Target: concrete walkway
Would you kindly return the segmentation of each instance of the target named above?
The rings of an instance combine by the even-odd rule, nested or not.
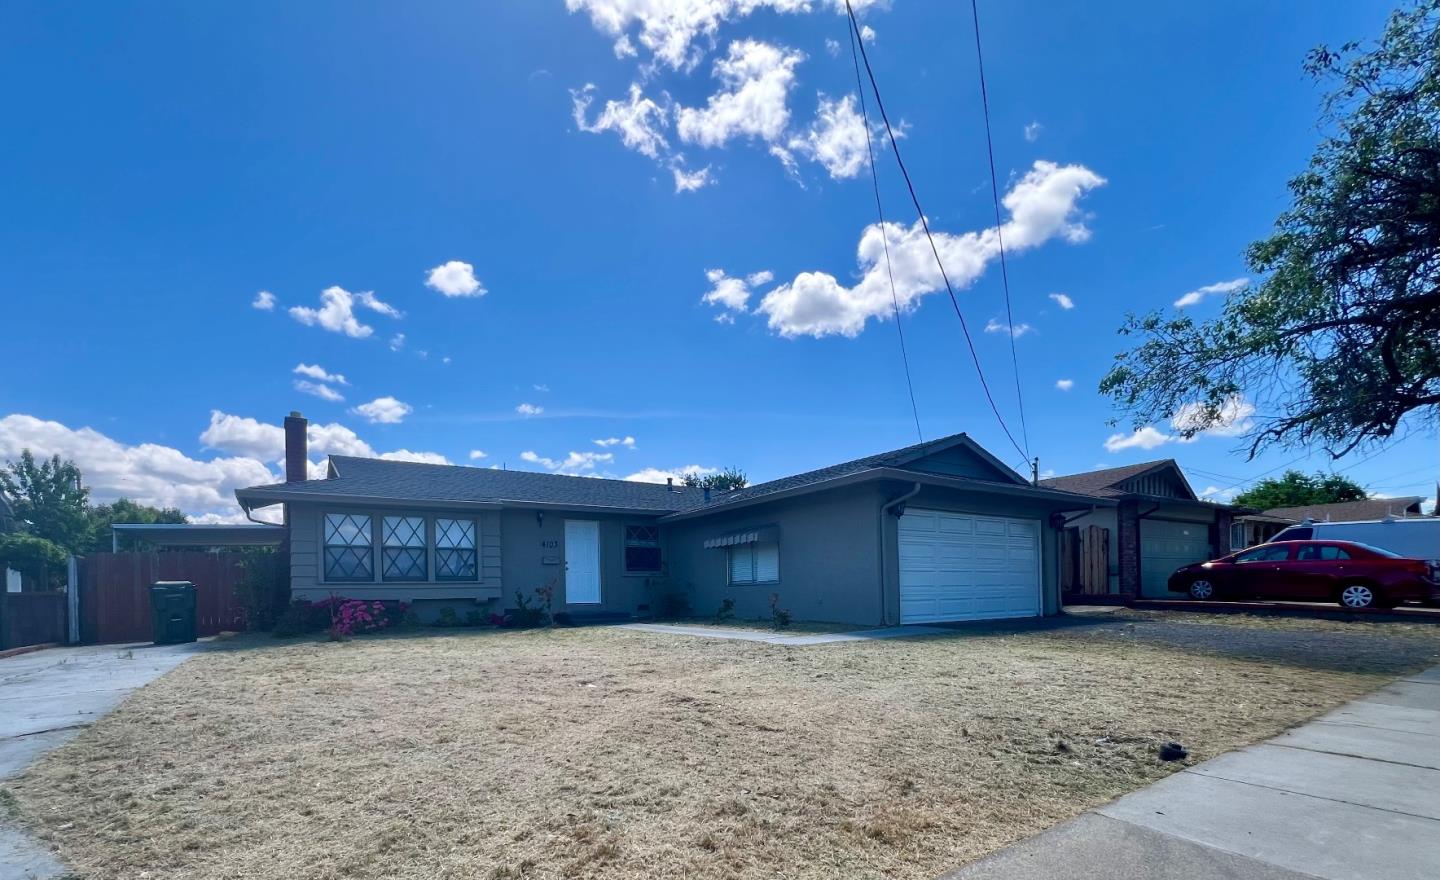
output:
[[[203,650],[205,642],[169,646],[135,645],[57,648],[0,659],[0,781],[17,774],[43,754],[64,743],[117,706],[129,694]],[[66,876],[66,869],[46,849],[17,830],[0,824],[0,880],[36,880]]]
[[[747,641],[789,646],[805,646],[844,642],[850,642],[932,635],[955,634],[953,629],[922,626],[908,626],[835,633],[787,634],[766,630],[688,625],[634,623],[630,624],[618,624],[619,628],[652,633]]]
[[[1232,752],[1188,769],[945,876],[944,880],[1139,880],[1315,880],[1430,880],[1440,876],[1440,671],[1438,667],[1400,681],[1267,742]]]

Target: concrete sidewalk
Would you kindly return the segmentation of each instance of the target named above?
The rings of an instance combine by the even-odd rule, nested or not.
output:
[[[732,627],[673,624],[630,623],[617,624],[618,628],[652,633],[757,642],[775,645],[802,646],[923,636],[954,634],[954,629],[913,625],[830,633],[794,633],[786,634],[775,631]]]
[[[132,691],[158,677],[206,648],[204,642],[178,645],[121,645],[57,648],[0,659],[0,782],[22,771],[31,762],[65,742],[117,706]],[[46,849],[17,830],[0,824],[0,880],[35,880],[65,876],[67,871]]]
[[[1275,739],[1209,760],[945,876],[944,880],[1140,880],[1315,880],[1430,880],[1440,876],[1440,671],[1439,667],[1399,681]]]

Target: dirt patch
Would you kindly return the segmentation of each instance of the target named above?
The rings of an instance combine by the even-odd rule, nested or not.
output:
[[[87,878],[352,878],[931,877],[1174,771],[1154,757],[1159,743],[1178,738],[1197,761],[1277,732],[1384,683],[1390,671],[1313,669],[1125,640],[1078,639],[1053,632],[998,633],[796,648],[607,629],[585,629],[293,643],[247,638],[195,659],[156,682],[10,785],[23,820]]]

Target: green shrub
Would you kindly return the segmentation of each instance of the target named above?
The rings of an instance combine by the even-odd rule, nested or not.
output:
[[[439,627],[451,628],[460,626],[461,622],[456,610],[450,606],[445,606],[440,611],[433,625]]]
[[[734,618],[734,607],[735,603],[732,598],[725,598],[714,615],[713,619],[715,623],[720,623],[728,619]]]

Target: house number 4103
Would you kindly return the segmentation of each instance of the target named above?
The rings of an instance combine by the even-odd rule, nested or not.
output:
[[[548,539],[540,541],[540,545],[542,549],[558,549],[559,545],[559,541],[556,539]]]

